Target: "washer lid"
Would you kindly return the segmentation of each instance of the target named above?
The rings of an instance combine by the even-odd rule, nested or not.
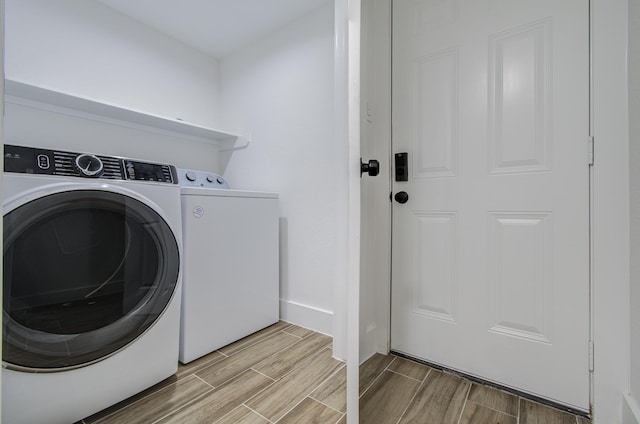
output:
[[[259,198],[267,198],[276,199],[280,196],[278,193],[270,192],[250,191],[240,190],[220,190],[203,188],[193,187],[181,187],[180,190],[182,196],[206,196],[229,197]]]

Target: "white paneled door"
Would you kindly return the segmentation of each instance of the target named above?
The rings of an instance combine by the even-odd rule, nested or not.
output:
[[[392,349],[422,359],[583,410],[589,410],[589,44],[588,0],[393,0],[393,152],[408,154],[407,181],[394,181],[392,193],[407,192],[406,204],[393,199]]]

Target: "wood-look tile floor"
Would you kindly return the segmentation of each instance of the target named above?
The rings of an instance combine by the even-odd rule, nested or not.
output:
[[[332,358],[330,337],[284,322],[280,322],[186,365],[180,365],[177,374],[135,396],[83,420],[81,424],[145,424],[158,423],[257,424],[346,424],[345,367],[343,363]],[[589,420],[547,407],[489,387],[478,385],[469,381],[393,355],[387,356],[376,354],[360,367],[360,424],[448,424],[543,424],[589,424]]]
[[[376,354],[360,367],[360,422],[376,424],[522,424],[589,424],[591,420],[549,407],[488,386],[477,384],[455,375],[434,369],[427,366],[392,355],[388,356]]]

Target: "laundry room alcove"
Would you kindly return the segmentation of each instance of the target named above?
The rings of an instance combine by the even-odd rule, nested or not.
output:
[[[5,144],[136,158],[220,174],[236,189],[280,193],[280,319],[335,337],[333,355],[341,359],[347,358],[346,325],[347,287],[358,265],[348,243],[356,226],[349,224],[348,217],[358,215],[353,208],[355,151],[348,146],[347,1],[337,0],[286,0],[242,2],[230,0],[212,2],[159,0],[130,2],[117,0],[5,0]],[[208,20],[207,29],[227,28],[228,35],[195,34],[197,39],[215,39],[231,46],[218,56],[205,51],[205,47],[183,40],[174,32],[190,28],[190,22]],[[251,39],[232,43],[235,34],[249,32],[280,13],[280,18]],[[218,26],[213,21],[229,9],[236,13]]]

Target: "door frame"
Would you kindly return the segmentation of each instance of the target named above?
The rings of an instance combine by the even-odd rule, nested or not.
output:
[[[590,0],[591,66],[591,133],[595,138],[595,163],[591,170],[591,283],[590,327],[594,348],[594,369],[591,380],[591,404],[594,423],[620,422],[623,399],[629,388],[630,356],[630,308],[628,300],[630,287],[629,228],[629,147],[626,55],[628,39],[627,0]],[[383,43],[391,37],[391,0],[373,0],[363,3],[363,45],[369,42],[382,48],[362,50],[362,94],[361,98],[362,134],[362,152],[372,148],[381,158],[381,172],[378,178],[388,181],[377,189],[376,196],[388,196],[390,192],[391,170],[386,161],[391,155],[390,141],[391,115],[388,107],[391,103],[390,75],[391,59],[390,43]],[[360,291],[374,289],[379,294],[368,304],[359,303],[362,317],[368,309],[382,309],[388,312],[372,322],[362,320],[360,327],[360,362],[377,352],[385,354],[389,352],[390,290],[390,261],[374,261],[375,253],[369,245],[362,244],[361,260],[376,267],[373,274],[387,277],[386,284],[361,280]],[[376,217],[371,222],[388,226],[391,221],[391,207],[368,211]],[[389,259],[391,255],[390,231],[385,244]],[[379,230],[374,227],[362,227],[362,233]]]

